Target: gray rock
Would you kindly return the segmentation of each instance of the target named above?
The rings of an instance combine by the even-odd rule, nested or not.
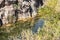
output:
[[[0,6],[1,6],[0,8],[0,19],[2,19],[3,24],[6,24],[10,22],[14,22],[17,21],[18,18],[27,18],[31,16],[31,17],[34,17],[36,15],[37,12],[37,9],[38,7],[37,6],[39,6],[40,4],[43,5],[43,3],[42,0],[0,0]],[[1,15],[3,14],[3,17]],[[5,6],[3,6],[4,4]],[[35,5],[38,4],[38,5]],[[2,6],[1,6],[2,5]],[[3,6],[3,7],[2,6]],[[2,8],[1,8],[2,7]],[[3,10],[4,10],[4,11]]]

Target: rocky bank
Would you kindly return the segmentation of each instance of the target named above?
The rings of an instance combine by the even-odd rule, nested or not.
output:
[[[15,23],[17,20],[26,19],[27,18],[36,16],[37,12],[37,8],[40,8],[38,7],[43,5],[43,0],[0,0],[0,25],[11,23]]]

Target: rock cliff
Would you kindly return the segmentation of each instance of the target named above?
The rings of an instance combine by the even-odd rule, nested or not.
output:
[[[11,23],[15,23],[18,19],[24,18],[25,20],[25,18],[34,17],[37,13],[37,9],[38,7],[43,5],[43,0],[0,0],[0,25],[5,24]]]

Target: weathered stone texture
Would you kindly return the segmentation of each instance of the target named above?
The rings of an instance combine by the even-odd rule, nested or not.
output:
[[[37,0],[37,1],[36,0],[0,0],[0,18],[2,20],[3,24],[12,23],[12,22],[16,22],[18,19],[21,19],[21,18],[29,18],[29,17],[34,17],[37,14],[37,8],[39,5],[36,5],[36,4],[40,4],[41,5],[41,3],[43,3],[43,1],[42,0],[40,1],[40,0]],[[41,2],[41,3],[38,3],[38,1]],[[1,6],[2,5],[2,6]],[[37,7],[36,7],[37,6]]]

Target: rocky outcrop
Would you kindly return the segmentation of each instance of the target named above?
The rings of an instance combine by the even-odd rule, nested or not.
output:
[[[34,17],[37,13],[37,8],[41,5],[42,6],[43,5],[43,1],[41,0],[0,0],[0,18],[3,24],[14,23],[19,19],[24,18]],[[0,24],[1,24],[1,23],[0,22]]]

